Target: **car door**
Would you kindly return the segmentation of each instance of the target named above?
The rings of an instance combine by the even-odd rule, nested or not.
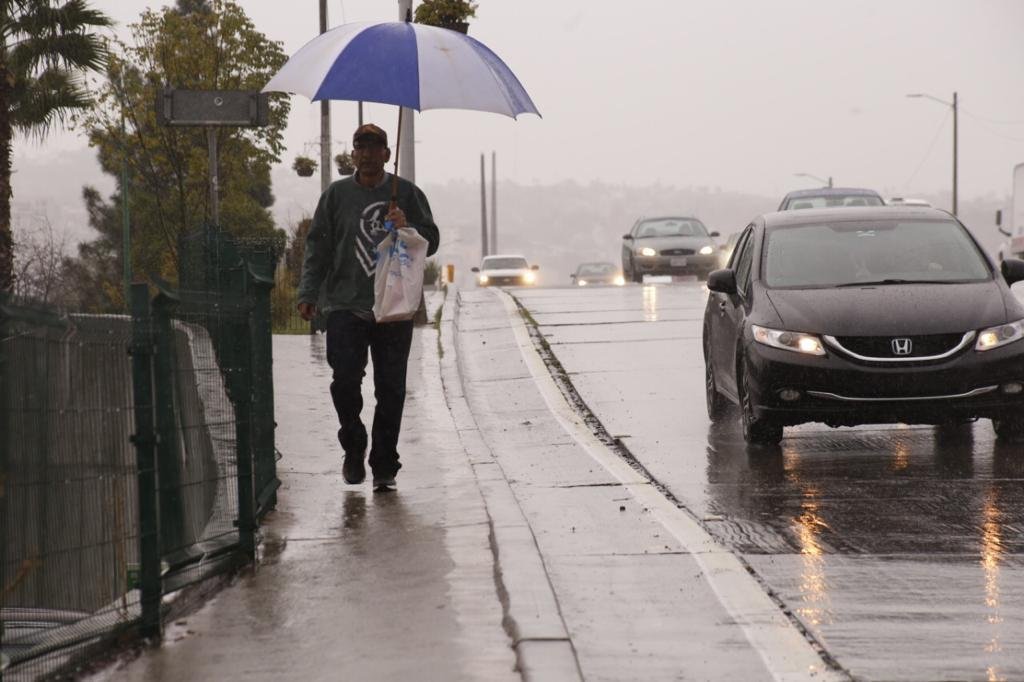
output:
[[[741,334],[745,310],[744,305],[749,289],[754,247],[754,236],[753,225],[749,225],[741,236],[730,262],[730,267],[735,273],[738,293],[730,295],[716,292],[713,310],[714,332],[711,341],[716,379],[721,390],[734,397],[738,395],[735,368],[735,350],[737,346],[737,337]]]

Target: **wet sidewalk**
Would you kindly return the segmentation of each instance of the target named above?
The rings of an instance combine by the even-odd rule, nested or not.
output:
[[[162,647],[146,650],[139,659],[97,675],[94,680],[114,680],[519,680],[496,586],[488,518],[476,480],[456,434],[441,388],[437,332],[430,326],[415,329],[400,450],[403,464],[396,493],[372,493],[370,481],[354,487],[343,483],[340,450],[335,437],[337,421],[329,396],[330,370],[326,363],[323,335],[274,337],[275,397],[281,486],[277,508],[262,527],[261,562],[194,614],[168,626]],[[373,394],[371,368],[364,382],[365,417],[372,418]]]

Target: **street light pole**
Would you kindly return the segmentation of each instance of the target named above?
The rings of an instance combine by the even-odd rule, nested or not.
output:
[[[955,217],[958,213],[958,94],[954,90],[952,103],[953,117],[953,170],[952,193],[952,212]]]
[[[806,177],[817,181],[823,184],[827,184],[827,187],[832,188],[833,186],[833,180],[832,176],[828,176],[827,181],[824,179],[811,174],[805,173],[795,173],[794,176],[797,177]]]
[[[952,108],[953,122],[952,193],[952,213],[955,217],[958,212],[958,93],[954,90],[952,103],[925,93],[912,93],[905,95],[910,98],[926,98]]]

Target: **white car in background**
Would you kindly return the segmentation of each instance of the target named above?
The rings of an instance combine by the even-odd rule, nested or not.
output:
[[[487,255],[483,259],[480,266],[472,268],[471,271],[477,274],[477,286],[533,286],[537,280],[536,272],[540,266],[529,264],[525,256],[516,254]]]

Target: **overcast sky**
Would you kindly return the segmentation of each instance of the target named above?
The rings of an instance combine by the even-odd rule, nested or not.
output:
[[[479,153],[497,150],[500,178],[527,184],[602,179],[637,184],[716,187],[771,196],[817,184],[794,173],[834,176],[836,184],[877,188],[887,196],[931,193],[950,189],[952,122],[950,108],[933,101],[905,97],[917,91],[949,101],[956,90],[960,97],[960,193],[962,198],[1008,193],[1013,165],[1024,160],[1024,93],[1020,75],[1024,60],[1024,2],[1017,0],[898,0],[847,2],[821,0],[633,0],[626,2],[547,0],[481,0],[469,32],[499,54],[519,76],[544,117],[523,116],[517,121],[484,113],[431,111],[417,117],[417,180],[421,184],[479,177]],[[318,32],[317,0],[240,0],[258,29],[293,53]],[[320,107],[296,96],[286,136],[288,149],[276,174],[284,173],[296,154],[316,155]],[[395,0],[329,0],[329,22],[396,19],[399,7]],[[86,147],[82,135],[59,134],[40,145],[19,139],[15,164],[46,162],[56,154]],[[94,0],[93,4],[120,22],[119,34],[139,16],[141,0]],[[355,104],[334,103],[334,137],[340,149],[356,124]],[[397,115],[394,107],[368,106],[368,117],[394,133]],[[47,190],[78,197],[82,181]]]

